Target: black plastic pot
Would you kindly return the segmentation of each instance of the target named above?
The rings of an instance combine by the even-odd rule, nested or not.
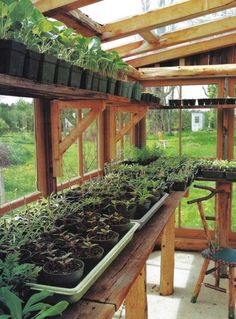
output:
[[[25,57],[26,52],[26,48],[24,44],[11,40],[6,40],[2,39],[4,40],[0,40],[0,53],[1,57],[0,62],[0,73],[16,76],[22,77],[23,73]]]
[[[187,181],[180,182],[178,181],[174,181],[172,185],[172,190],[175,191],[185,191],[187,187]]]
[[[108,78],[106,76],[99,74],[99,78],[98,89],[99,92],[103,92],[106,93],[107,89],[107,84]]]
[[[74,87],[80,88],[81,84],[81,81],[83,69],[78,66],[74,65],[72,65],[70,70],[69,85],[69,86]]]
[[[98,245],[95,249],[97,250],[96,254],[88,256],[80,255],[79,256],[80,259],[84,262],[85,266],[84,273],[86,274],[97,265],[99,261],[103,258],[104,252],[104,251],[103,247],[99,246]]]
[[[91,241],[98,244],[99,246],[103,247],[105,252],[107,252],[117,243],[119,238],[119,234],[116,232],[112,231],[112,232],[114,236],[108,239],[102,239],[92,238]]]
[[[118,208],[116,209],[118,213],[119,213],[124,217],[130,219],[134,219],[135,214],[137,207],[135,204],[132,206],[128,209],[127,210],[125,206],[116,207]]]
[[[134,82],[129,81],[128,83],[127,98],[130,99],[131,99],[133,89],[134,83]]]
[[[225,171],[226,177],[226,179],[230,181],[236,181],[236,170],[232,171],[228,170]]]
[[[99,74],[97,73],[93,73],[92,85],[91,90],[94,91],[98,91],[99,81]]]
[[[116,81],[116,79],[109,77],[108,76],[107,85],[107,93],[112,94],[114,95],[115,91]]]
[[[70,273],[59,272],[57,273],[53,272],[51,268],[51,263],[49,262],[44,265],[43,270],[41,277],[43,281],[50,285],[61,287],[66,287],[71,288],[76,286],[80,281],[83,275],[84,271],[84,263],[83,261],[79,259],[75,259],[76,264],[77,262],[78,269]]]
[[[138,204],[137,207],[135,215],[135,219],[140,219],[149,209],[151,205],[151,200],[147,200],[142,204]]]
[[[55,72],[55,76],[54,83],[57,84],[68,86],[69,82],[71,64],[63,60],[59,59],[58,58]]]
[[[141,93],[142,87],[140,83],[136,82],[133,87],[132,92],[131,98],[137,101],[140,101],[141,99]]]
[[[124,81],[118,80],[116,82],[115,91],[115,95],[121,96],[122,94],[122,89]]]
[[[33,80],[37,80],[38,78],[39,66],[40,64],[41,54],[37,52],[31,50],[27,50],[26,53],[25,60],[24,64],[23,77]]]
[[[226,176],[225,175],[224,171],[217,170],[203,169],[202,167],[201,172],[201,174],[203,178],[212,178],[222,179]]]
[[[122,88],[121,96],[125,97],[129,97],[128,96],[129,82],[123,81]]]
[[[91,71],[87,69],[86,69],[84,70],[83,70],[81,82],[81,88],[84,89],[91,90],[92,88],[93,74],[95,74]]]
[[[45,54],[42,54],[41,57],[40,64],[39,68],[38,81],[46,83],[54,83],[55,72],[56,70],[57,58],[53,56]]]
[[[126,232],[130,229],[132,225],[129,221],[128,219],[127,223],[111,225],[112,230],[120,234],[122,234]]]

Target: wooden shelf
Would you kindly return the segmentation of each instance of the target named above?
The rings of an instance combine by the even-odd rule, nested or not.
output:
[[[208,108],[223,109],[236,108],[236,104],[219,104],[215,105],[203,105],[185,106],[171,107],[167,105],[154,105],[149,108],[153,109],[170,109],[174,110],[185,109],[210,109]]]
[[[30,80],[23,78],[16,77],[3,74],[0,74],[0,94],[5,95],[18,96],[25,97],[38,98],[49,99],[72,100],[87,100],[85,99],[94,100],[106,100],[111,103],[128,103],[129,99],[122,97],[100,92],[98,92],[59,85],[42,83]]]

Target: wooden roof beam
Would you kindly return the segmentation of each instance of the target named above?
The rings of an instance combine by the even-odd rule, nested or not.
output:
[[[79,8],[101,1],[101,0],[56,0],[34,0],[33,2],[36,7],[43,13],[50,11],[55,9],[62,8],[67,12]]]
[[[49,16],[61,21],[67,25],[69,27],[74,29],[79,33],[83,35],[88,37],[93,36],[100,36],[101,34],[101,25],[95,22],[86,15],[84,14],[79,10],[74,11],[70,12],[67,12],[63,9],[58,9],[47,12],[47,16]]]
[[[234,77],[236,76],[236,64],[224,64],[220,65],[206,65],[190,66],[168,67],[143,68],[139,69],[140,73],[140,80],[144,81],[147,80],[171,80],[175,79],[204,78]]]
[[[145,32],[141,32],[140,35],[145,41],[151,44],[153,43],[157,43],[159,42],[159,38],[158,36],[153,33],[155,32],[149,31],[143,31]]]
[[[223,34],[219,36],[215,36],[214,38],[205,38],[201,41],[197,41],[161,50],[148,55],[134,58],[126,59],[126,62],[135,67],[139,67],[151,64],[183,57],[190,56],[195,54],[202,53],[221,48],[233,45],[236,43],[236,32],[233,33]]]
[[[159,37],[159,42],[155,43],[149,44],[141,40],[134,42],[118,47],[113,48],[110,51],[114,50],[119,53],[121,57],[129,57],[133,55],[141,54],[146,52],[160,49],[179,44],[190,41],[196,40],[202,38],[236,30],[236,16],[226,18],[222,19],[218,19],[215,21],[187,28],[164,34]]]
[[[165,7],[152,11],[147,12],[130,18],[107,24],[103,26],[103,31],[102,40],[105,42],[135,34],[145,31],[150,30],[161,27],[193,18],[234,7],[236,6],[236,1],[228,0],[184,0],[182,2]]]

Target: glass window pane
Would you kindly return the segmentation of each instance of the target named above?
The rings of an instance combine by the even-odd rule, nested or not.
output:
[[[34,123],[34,116],[33,99],[6,97],[1,96],[0,99],[0,204],[16,199],[36,191],[36,163],[35,154],[36,148],[35,144]]]

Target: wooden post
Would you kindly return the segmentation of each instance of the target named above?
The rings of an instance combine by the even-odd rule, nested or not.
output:
[[[79,137],[77,141],[78,143],[78,172],[80,177],[83,177],[84,173],[84,169],[83,154],[83,132]],[[78,110],[77,111],[77,124],[78,126],[82,118],[82,110],[80,109]]]
[[[135,281],[128,293],[125,302],[125,318],[128,319],[146,319],[148,318],[147,309],[147,304],[146,283],[146,264],[141,271],[138,277]]]
[[[37,186],[39,191],[46,197],[52,193],[56,192],[56,179],[53,175],[52,160],[52,153],[51,130],[51,120],[50,122],[51,115],[50,100],[36,99],[34,100],[35,120],[35,135],[36,141],[37,163]]]
[[[167,295],[171,295],[174,291],[174,252],[175,248],[174,244],[175,238],[175,214],[174,211],[165,227],[163,232],[161,244],[161,262],[160,285],[160,294],[165,296]]]
[[[98,116],[98,151],[98,168],[103,170],[104,168],[104,153],[105,155],[104,148],[104,119],[103,114],[101,111],[100,114]]]
[[[139,122],[135,127],[135,146],[141,148],[146,145],[146,116],[143,116],[145,117],[141,120]]]

